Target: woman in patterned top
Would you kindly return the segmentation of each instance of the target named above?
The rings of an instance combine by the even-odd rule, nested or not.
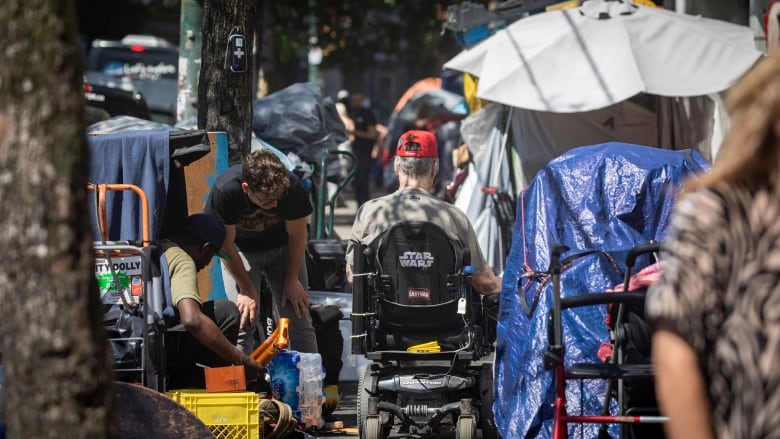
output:
[[[652,353],[660,408],[670,419],[665,429],[670,438],[780,438],[780,271],[780,53],[776,53],[760,61],[731,89],[727,101],[731,116],[731,130],[710,173],[688,182],[682,198],[676,206],[666,241],[666,258],[661,279],[648,293],[646,312],[655,327]]]

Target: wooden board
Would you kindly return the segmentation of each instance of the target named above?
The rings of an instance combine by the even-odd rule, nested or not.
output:
[[[228,151],[227,132],[208,132],[208,138],[211,145],[211,151],[205,156],[188,165],[184,169],[186,183],[188,212],[192,214],[202,212],[210,190],[217,176],[228,168]],[[226,298],[222,282],[221,269],[219,263],[213,261],[210,265],[198,273],[199,292],[202,300],[209,300]]]

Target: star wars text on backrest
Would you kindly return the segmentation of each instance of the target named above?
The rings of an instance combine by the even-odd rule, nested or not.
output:
[[[433,264],[435,260],[430,252],[419,252],[407,251],[399,256],[399,263],[402,268],[430,268]]]

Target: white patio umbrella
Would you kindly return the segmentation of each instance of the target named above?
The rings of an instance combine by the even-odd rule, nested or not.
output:
[[[445,68],[466,72],[479,77],[477,97],[511,106],[534,110],[564,113],[594,110],[622,101],[641,92],[665,96],[698,96],[725,90],[762,55],[755,47],[753,32],[750,28],[722,21],[683,14],[661,9],[635,5],[631,0],[589,0],[578,8],[559,10],[532,15],[518,20],[472,48],[463,51],[445,64]]]

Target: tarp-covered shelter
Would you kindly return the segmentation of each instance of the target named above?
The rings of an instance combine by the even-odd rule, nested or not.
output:
[[[212,149],[205,130],[181,130],[153,122],[126,116],[117,117],[91,125],[87,128],[90,153],[90,165],[89,182],[96,184],[132,184],[140,187],[148,197],[150,212],[150,231],[152,240],[168,235],[185,219],[188,213],[186,194],[186,185],[183,167],[206,155]],[[109,240],[137,240],[142,238],[141,213],[141,204],[137,195],[128,191],[116,191],[108,194],[106,202],[109,225]],[[95,240],[103,240],[96,219],[96,203],[87,203]]]
[[[548,270],[552,247],[558,243],[570,247],[571,254],[591,250],[603,251],[590,257],[579,259],[563,271],[561,280],[563,296],[606,290],[620,283],[625,270],[623,260],[630,247],[652,241],[663,241],[676,193],[685,178],[707,170],[710,164],[699,154],[693,150],[673,151],[614,142],[572,149],[543,167],[530,184],[519,196],[511,249],[504,273],[497,336],[494,413],[499,430],[504,438],[550,437],[554,394],[552,372],[543,368],[543,355],[546,350],[548,317],[552,302],[552,286],[544,272]],[[577,317],[563,321],[566,328],[567,362],[597,362],[598,345],[609,340],[605,320],[606,308],[599,313],[587,308],[573,312]],[[599,412],[605,391],[604,382],[586,382],[582,391],[586,412]],[[573,381],[567,389],[570,413],[579,412],[580,389]],[[591,430],[586,429],[585,437],[596,437],[597,425]]]

